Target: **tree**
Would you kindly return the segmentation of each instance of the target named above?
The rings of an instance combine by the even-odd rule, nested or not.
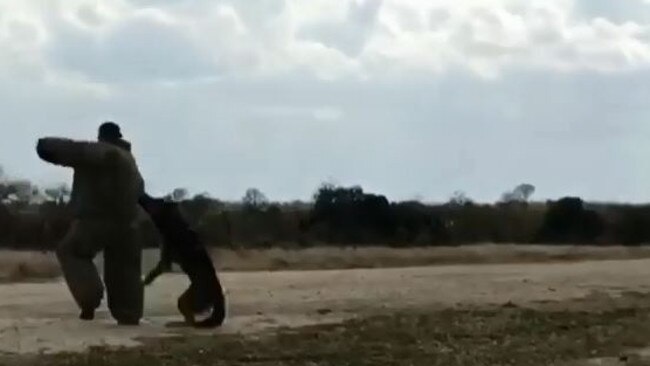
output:
[[[174,201],[178,202],[186,200],[188,198],[189,194],[188,190],[185,188],[175,188],[171,194],[171,199]]]
[[[537,236],[537,241],[551,243],[593,243],[604,231],[605,222],[597,212],[586,208],[583,200],[578,197],[564,197],[555,202],[550,202],[547,210],[544,216],[542,224]]]
[[[4,201],[8,199],[9,195],[13,194],[12,188],[7,184],[2,182],[0,182],[0,201]]]
[[[250,188],[246,190],[246,191],[242,201],[244,208],[249,209],[257,210],[262,209],[268,206],[269,202],[267,198],[259,189],[255,188]]]
[[[462,206],[467,205],[472,203],[471,197],[470,199],[465,192],[461,191],[455,191],[449,201],[450,204],[453,205]]]
[[[503,194],[501,198],[502,202],[509,203],[515,202],[522,203],[527,203],[530,198],[535,192],[535,187],[530,184],[525,183],[519,185],[512,190]]]
[[[57,203],[67,202],[70,199],[71,191],[69,187],[65,184],[61,184],[54,187],[47,188],[43,191],[48,199]]]
[[[4,182],[0,188],[0,199],[7,201],[23,203],[30,203],[34,198],[38,196],[39,192],[38,188],[29,181],[25,180],[17,180],[13,181],[8,181]]]

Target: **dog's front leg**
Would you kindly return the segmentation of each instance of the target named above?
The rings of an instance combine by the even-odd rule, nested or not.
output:
[[[171,270],[171,265],[168,264],[163,261],[160,261],[155,268],[150,271],[145,278],[143,282],[144,285],[147,286],[151,284],[156,278],[162,274]]]

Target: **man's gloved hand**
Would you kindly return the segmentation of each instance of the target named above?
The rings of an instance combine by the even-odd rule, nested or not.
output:
[[[43,160],[48,161],[48,162],[53,160],[54,156],[53,152],[47,149],[46,148],[44,141],[44,139],[39,139],[37,143],[36,150],[39,157]]]

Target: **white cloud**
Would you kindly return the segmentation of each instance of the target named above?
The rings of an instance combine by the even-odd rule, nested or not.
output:
[[[388,1],[379,16],[380,30],[370,40],[364,56],[375,62],[384,61],[375,67],[383,69],[385,63],[389,63],[406,72],[416,69],[420,72],[427,71],[439,73],[458,67],[470,70],[481,76],[496,76],[511,67],[524,68],[542,68],[554,70],[622,71],[647,66],[650,62],[647,26],[628,22],[621,25],[602,18],[583,20],[575,16],[571,1],[530,1],[526,2],[506,1],[465,1],[440,5],[430,2],[418,5],[420,14],[430,14],[428,30],[411,31],[400,19],[400,9],[415,5],[406,1]]]
[[[300,28],[298,36],[317,41],[321,43],[325,46],[334,48],[352,58],[357,57],[364,48],[369,37],[372,36],[377,19],[378,13],[382,6],[383,0],[367,0],[362,2],[352,1],[348,2],[345,16],[329,20],[327,19],[309,24],[309,22]]]
[[[92,81],[97,81],[109,84],[119,82],[135,83],[139,82],[158,81],[192,80],[211,76],[216,73],[215,66],[207,54],[200,49],[193,41],[184,25],[163,11],[152,9],[144,9],[135,11],[115,22],[107,29],[95,32],[92,28],[84,29],[67,23],[61,30],[61,38],[50,43],[47,52],[48,59],[54,67],[67,71],[79,73]]]
[[[52,79],[61,80],[68,76],[106,84],[207,79],[233,76],[244,77],[288,75],[308,75],[327,80],[352,77],[375,78],[410,75],[425,72],[435,75],[458,69],[486,77],[496,77],[512,68],[542,68],[551,70],[613,72],[644,68],[650,63],[649,29],[646,23],[613,21],[603,17],[588,18],[579,13],[586,1],[552,0],[546,1],[502,0],[453,2],[434,0],[344,0],[336,2],[283,0],[170,2],[160,1],[30,1],[0,4],[0,65],[14,73],[33,76],[60,73]],[[627,9],[634,3],[641,10],[649,6],[638,0],[628,0]]]

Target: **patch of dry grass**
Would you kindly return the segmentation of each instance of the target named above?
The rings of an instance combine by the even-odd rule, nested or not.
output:
[[[376,246],[372,247],[346,248],[317,247],[298,250],[291,250],[278,248],[261,250],[242,250],[236,251],[219,249],[214,251],[214,258],[220,270],[231,271],[284,270],[301,269],[305,270],[320,269],[381,268],[395,267],[464,264],[531,263],[555,262],[562,261],[650,258],[650,247],[608,247],[586,246],[566,246],[482,244],[466,246],[449,247],[409,248],[400,249]]]
[[[454,247],[408,248],[401,249],[382,247],[339,248],[321,247],[294,250],[277,248],[257,250],[249,249],[236,250],[216,249],[213,256],[220,271],[308,270],[329,269],[378,268],[462,264],[535,263],[565,261],[650,258],[650,247],[607,247],[583,246],[506,245],[486,244]],[[0,251],[0,281],[19,281],[60,277],[60,269],[53,253],[13,251]],[[146,250],[143,256],[143,266],[145,271],[153,267],[158,259],[158,250]]]
[[[53,253],[44,252],[16,251],[2,250],[0,253],[0,282],[17,282],[31,280],[48,279],[55,278],[61,275],[59,266]]]

